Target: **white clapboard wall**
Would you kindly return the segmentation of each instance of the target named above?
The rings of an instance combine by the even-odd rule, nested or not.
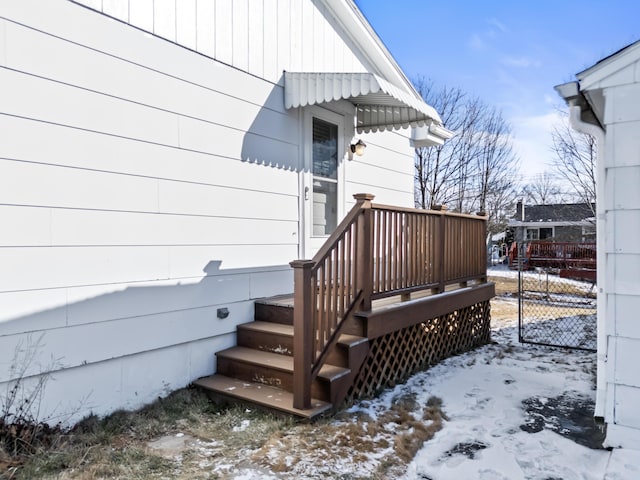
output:
[[[236,325],[253,319],[253,299],[292,291],[292,275],[287,263],[299,256],[300,111],[283,109],[282,70],[364,71],[364,67],[325,14],[312,1],[232,1],[92,1],[85,6],[66,0],[6,0],[0,7],[0,390],[17,377],[15,364],[32,351],[33,358],[24,374],[31,383],[40,371],[53,370],[42,406],[43,415],[105,413],[121,407],[134,408],[215,370],[215,351],[234,345]],[[413,197],[412,155],[405,132],[363,136],[369,147],[365,157],[355,159],[345,166],[347,198],[361,191],[374,193],[380,202],[411,206]],[[228,318],[217,318],[219,308],[229,309]]]
[[[640,450],[640,375],[637,368],[640,349],[640,219],[640,106],[640,43],[636,42],[597,63],[593,66],[578,74],[580,89],[585,92],[603,129],[595,127],[589,132],[598,135],[597,182],[598,274],[598,389],[596,415],[603,416],[606,423],[606,446]]]
[[[334,72],[367,72],[366,68],[359,57],[336,29],[336,24],[322,4],[308,0],[80,0],[79,2],[113,17],[244,71],[276,83],[280,80],[283,71]]]
[[[607,392],[607,440],[612,446],[623,445],[629,448],[640,448],[640,415],[637,407],[640,403],[640,375],[637,367],[640,348],[640,324],[638,314],[640,310],[640,154],[640,109],[640,77],[629,85],[627,75],[621,85],[618,78],[605,83],[606,101],[605,121],[607,134],[606,149],[604,153],[605,167],[604,205],[606,222],[604,234],[606,246],[605,286],[608,345]],[[627,68],[637,71],[640,61]]]

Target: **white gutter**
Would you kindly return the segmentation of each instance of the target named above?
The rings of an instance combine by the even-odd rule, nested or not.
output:
[[[454,136],[455,132],[449,130],[440,125],[433,123],[429,123],[428,125],[412,127],[410,142],[411,147],[414,148],[437,146],[442,145],[447,140]]]
[[[607,324],[605,320],[607,297],[605,280],[606,276],[605,225],[606,218],[605,201],[605,168],[604,164],[605,132],[601,127],[581,120],[583,107],[579,104],[581,99],[577,81],[558,86],[555,88],[569,105],[569,116],[570,124],[576,131],[591,135],[597,139],[597,154],[596,163],[597,167],[596,202],[596,239],[597,257],[596,261],[597,273],[597,379],[596,403],[594,417],[604,419],[606,403],[606,367],[608,355],[608,337]]]

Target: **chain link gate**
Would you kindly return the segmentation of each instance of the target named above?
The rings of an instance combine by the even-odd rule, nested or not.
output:
[[[596,290],[594,283],[560,278],[557,268],[547,267],[531,267],[526,260],[527,244],[521,241],[518,256],[519,322],[519,342],[595,351],[597,346]]]

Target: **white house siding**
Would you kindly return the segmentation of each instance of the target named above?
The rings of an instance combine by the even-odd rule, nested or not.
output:
[[[606,99],[605,108],[606,138],[604,159],[605,163],[605,203],[606,283],[608,329],[607,402],[606,419],[608,423],[607,443],[611,446],[622,446],[640,449],[640,416],[637,408],[640,403],[640,374],[637,367],[637,356],[640,348],[640,237],[640,138],[637,133],[640,129],[640,79],[619,74],[606,80],[602,85]]]
[[[367,72],[366,68],[338,31],[334,21],[330,20],[325,6],[312,1],[287,0],[79,0],[79,2],[125,22],[237,68],[275,83],[279,82],[284,71],[343,72]]]
[[[53,379],[47,384],[42,415],[105,413],[119,407],[134,408],[215,370],[213,352],[234,344],[236,324],[252,320],[252,299],[290,291],[292,276],[287,263],[298,255],[298,164],[299,137],[297,112],[283,110],[282,88],[75,4],[61,0],[42,2],[19,0],[0,3],[0,266],[0,392],[17,376],[11,368],[16,352],[34,344],[35,356],[24,373],[27,383],[35,381],[33,376],[53,366]],[[216,318],[218,307],[230,310],[227,319]],[[104,1],[102,7],[116,8],[118,4]]]
[[[346,165],[346,197],[349,208],[354,204],[353,193],[371,193],[376,195],[374,202],[405,207],[414,207],[413,187],[414,183],[414,157],[413,150],[408,147],[409,142],[408,138],[409,130],[392,131],[372,134],[358,135],[367,145],[365,153],[362,157],[355,155]]]
[[[63,420],[71,421],[91,411],[102,415],[120,407],[135,408],[215,370],[214,352],[235,344],[235,325],[252,320],[253,299],[292,291],[292,275],[288,262],[298,257],[300,231],[303,109],[284,110],[282,71],[367,71],[344,36],[316,2],[292,0],[134,0],[96,0],[79,3],[62,0],[15,0],[0,2],[0,263],[0,392],[17,376],[11,367],[17,353],[37,344],[24,381],[34,383],[40,371],[53,370],[42,405],[42,415],[76,414]],[[413,205],[413,159],[406,131],[362,135],[368,146],[365,157],[345,161],[345,212],[352,205],[352,193],[373,192],[378,202],[407,206]],[[353,107],[344,101],[325,106],[344,115],[346,126],[353,118]],[[229,308],[229,318],[217,319],[218,308]],[[351,127],[345,129],[345,148],[350,140]]]

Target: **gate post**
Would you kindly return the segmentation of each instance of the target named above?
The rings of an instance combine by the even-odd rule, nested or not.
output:
[[[523,287],[522,282],[523,257],[525,253],[524,241],[525,235],[524,236],[525,226],[517,226],[516,231],[515,239],[517,246],[517,251],[518,259],[517,257],[518,277],[518,339],[521,344],[523,341],[523,310],[522,291]]]

